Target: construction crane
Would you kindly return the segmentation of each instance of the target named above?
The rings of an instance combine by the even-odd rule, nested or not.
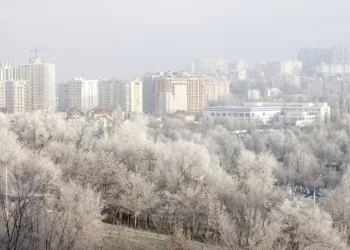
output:
[[[49,48],[43,48],[39,49],[35,48],[35,49],[30,50],[30,52],[35,53],[35,58],[39,57],[38,56],[38,51],[47,50],[51,49]]]

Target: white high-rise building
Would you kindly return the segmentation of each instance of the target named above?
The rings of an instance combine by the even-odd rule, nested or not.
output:
[[[68,96],[67,100],[68,104],[68,108],[78,107],[79,108],[83,109],[90,110],[98,106],[98,81],[96,80],[88,80],[83,77],[79,77],[81,78],[75,78],[72,80],[68,82]],[[63,86],[61,91],[65,91]]]
[[[56,97],[55,68],[55,64],[43,63],[42,60],[38,57],[31,59],[29,64],[23,64],[19,66],[18,71],[18,79],[28,81],[30,88],[30,104],[29,111],[36,110],[45,110],[51,112],[56,112]]]
[[[130,82],[130,112],[142,113],[143,107],[142,108],[143,103],[142,98],[143,93],[142,90],[142,82],[140,79],[136,79]]]
[[[0,112],[3,111],[5,111],[6,107],[6,85],[4,81],[0,81]]]
[[[21,114],[27,112],[29,112],[30,104],[30,86],[28,82],[26,81],[21,80],[17,81],[7,81],[6,84],[6,111],[10,113]]]
[[[163,73],[151,74],[153,73],[148,73],[143,76],[142,81],[142,102],[143,102],[142,106],[143,112],[147,114],[151,114],[154,113],[155,109],[155,93],[154,78],[164,75]]]
[[[58,99],[58,111],[65,112],[67,112],[68,107],[69,109],[68,98],[68,93],[69,89],[68,87],[68,83],[61,83],[63,84],[58,84],[58,95],[57,93]]]
[[[159,93],[159,99],[158,103],[159,107],[158,106],[159,113],[160,115],[164,115],[173,113],[177,111],[187,111],[187,86],[185,85],[174,85],[173,87],[173,91],[168,90]]]
[[[332,47],[332,61],[331,59],[332,64],[346,64],[350,63],[350,45],[338,45]]]
[[[4,61],[0,61],[0,81],[12,81],[17,79],[18,75],[18,71],[17,69],[12,67],[8,62]]]
[[[114,79],[109,80],[105,79],[100,81],[99,82],[99,107],[108,111],[112,111],[118,107],[119,107],[126,113],[130,113],[130,82],[122,80]]]

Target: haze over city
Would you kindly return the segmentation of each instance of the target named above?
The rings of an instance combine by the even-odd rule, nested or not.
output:
[[[350,244],[350,63],[350,1],[294,0],[216,0],[141,1],[101,0],[0,0],[0,249],[57,250],[249,250],[349,250]]]
[[[345,0],[328,1],[324,0],[292,1],[262,0],[227,0],[213,1],[209,0],[171,1],[152,0],[148,1],[123,1],[105,0],[101,1],[81,0],[70,1],[66,0],[0,0],[0,48],[0,56],[15,65],[28,62],[28,58],[33,56],[28,50],[35,48],[50,48],[50,50],[39,52],[46,62],[55,63],[57,67],[57,82],[62,82],[77,76],[84,76],[97,79],[116,76],[124,78],[130,78],[147,72],[164,71],[174,71],[183,69],[185,62],[189,62],[201,56],[220,57],[231,60],[240,59],[247,60],[251,65],[258,60],[279,60],[283,59],[294,60],[299,47],[330,47],[334,44],[350,42],[350,34],[347,30],[347,25],[350,21],[348,13],[350,3]]]

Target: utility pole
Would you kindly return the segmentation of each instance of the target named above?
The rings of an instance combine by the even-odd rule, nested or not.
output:
[[[313,204],[315,210],[316,208],[316,189],[314,186],[313,199]]]

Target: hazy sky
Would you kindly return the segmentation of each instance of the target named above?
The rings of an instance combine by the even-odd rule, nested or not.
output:
[[[23,0],[0,0],[0,60],[8,60],[13,64],[26,63],[31,55],[28,51],[33,48],[52,48],[39,54],[46,60],[56,64],[57,81],[61,82],[76,76],[84,76],[97,79],[103,77],[129,77],[151,71],[181,70],[186,62],[201,56],[221,57],[228,59],[246,59],[250,62],[261,59],[295,59],[298,48],[302,46],[317,47],[329,47],[333,44],[342,43],[350,43],[350,0],[193,0]]]

